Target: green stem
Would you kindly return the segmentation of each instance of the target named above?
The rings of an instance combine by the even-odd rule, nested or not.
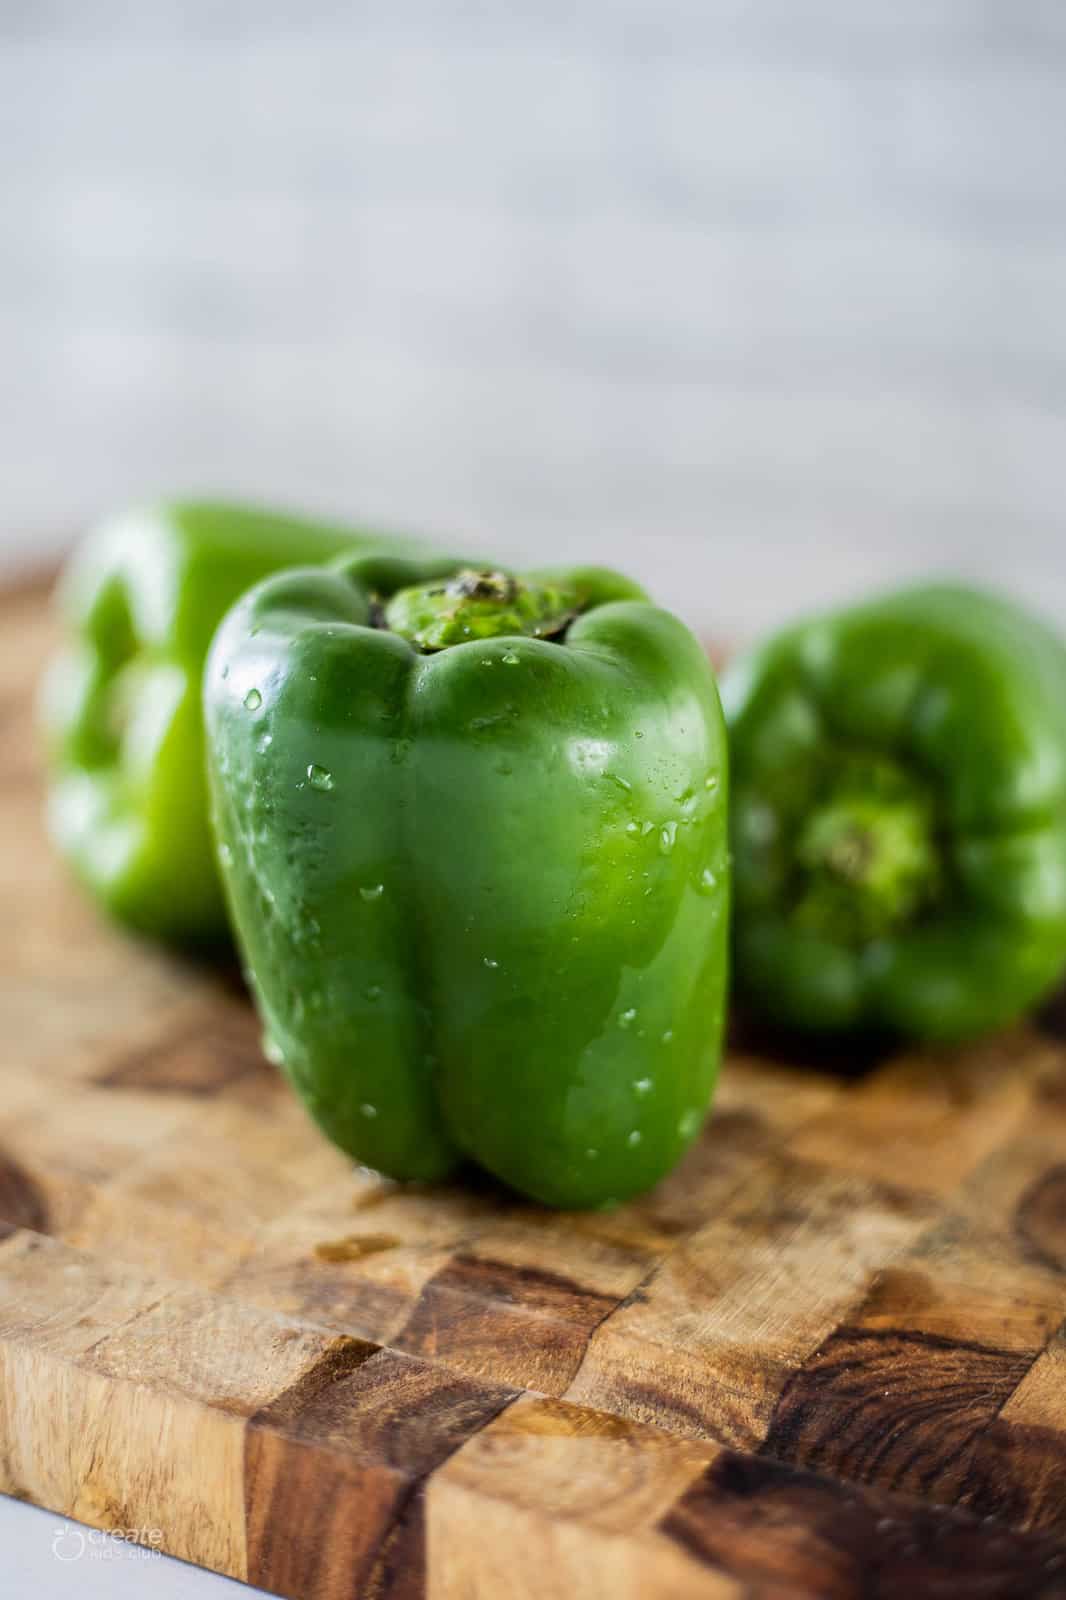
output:
[[[930,794],[893,763],[876,759],[843,763],[820,803],[806,817],[797,841],[798,894],[794,915],[803,926],[836,942],[857,946],[888,934],[911,921],[939,896],[943,867],[936,841],[934,810]]]
[[[551,637],[562,633],[581,607],[577,593],[563,586],[535,584],[503,571],[464,569],[450,578],[401,590],[388,599],[384,614],[387,627],[429,653],[461,643],[503,636]]]

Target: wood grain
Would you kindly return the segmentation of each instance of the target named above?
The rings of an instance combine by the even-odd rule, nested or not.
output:
[[[0,1102],[0,1489],[102,1527],[158,1527],[166,1550],[297,1600],[495,1600],[501,1594],[598,1600],[845,1600],[852,1596],[1066,1597],[1066,1010],[1052,1005],[1037,1022],[968,1050],[790,1061],[782,1045],[747,1037],[729,1056],[714,1117],[679,1169],[652,1194],[610,1213],[563,1217],[524,1203],[488,1182],[408,1189],[351,1166],[322,1141],[259,1051],[254,1016],[230,976],[182,964],[106,929],[69,883],[43,840],[30,693],[49,635],[39,593],[4,608],[0,643],[0,850],[9,911],[0,930],[4,1092]]]

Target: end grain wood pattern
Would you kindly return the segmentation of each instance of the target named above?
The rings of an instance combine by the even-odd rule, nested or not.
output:
[[[600,1600],[846,1600],[853,1596],[1066,1597],[1066,1027],[1062,1009],[965,1051],[795,1062],[765,1040],[736,1043],[706,1132],[677,1172],[648,1197],[611,1213],[563,1217],[522,1203],[485,1181],[408,1190],[352,1167],[320,1138],[259,1051],[254,1017],[233,979],[184,965],[102,926],[45,845],[31,706],[35,678],[51,637],[43,590],[0,598],[0,850],[3,856],[3,1095],[0,1101],[0,1490],[101,1527],[159,1527],[170,1552],[297,1600],[498,1600]]]

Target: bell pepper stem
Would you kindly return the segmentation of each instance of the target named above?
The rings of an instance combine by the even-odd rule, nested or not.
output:
[[[581,608],[577,590],[558,584],[532,582],[495,569],[462,568],[447,578],[405,588],[393,595],[384,608],[384,624],[425,652],[437,651],[461,643],[503,636],[553,637],[562,634]]]
[[[931,798],[898,768],[880,761],[867,770],[846,766],[808,817],[797,840],[796,857],[800,886],[796,917],[810,930],[853,946],[884,935],[912,921],[938,897],[942,874]]]

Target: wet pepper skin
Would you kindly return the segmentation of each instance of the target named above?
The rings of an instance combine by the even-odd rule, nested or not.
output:
[[[564,1208],[607,1205],[649,1187],[672,1167],[701,1125],[717,1075],[726,972],[728,879],[725,734],[714,678],[696,639],[627,580],[602,570],[528,576],[513,607],[467,595],[444,623],[426,613],[421,638],[453,641],[431,651],[380,622],[414,630],[455,566],[363,559],[336,571],[297,571],[264,581],[228,615],[213,646],[205,682],[210,774],[220,852],[234,919],[273,1054],[329,1137],[357,1159],[400,1179],[437,1180],[470,1159],[528,1196]],[[543,625],[530,616],[540,606],[554,613]]]
[[[382,542],[366,534],[230,504],[184,502],[129,512],[98,527],[82,542],[60,581],[59,603],[67,637],[46,678],[43,712],[51,768],[48,813],[52,837],[104,909],[137,932],[179,942],[212,943],[227,937],[225,908],[208,825],[200,682],[211,637],[226,610],[240,594],[266,574],[299,561],[328,561],[347,549]]]
[[[917,1038],[955,1041],[1012,1022],[1046,994],[1066,970],[1066,648],[1044,624],[1001,597],[960,587],[930,584],[790,628],[736,664],[722,683],[731,739],[735,876],[735,969],[738,988],[751,1007],[786,1024],[815,1029],[883,1026]]]

